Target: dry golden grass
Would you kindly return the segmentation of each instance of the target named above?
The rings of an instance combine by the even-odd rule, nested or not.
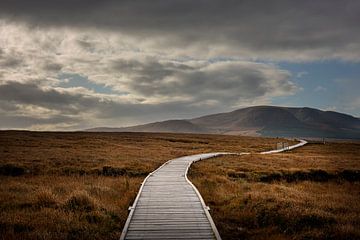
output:
[[[174,134],[128,133],[57,133],[2,131],[0,134],[0,151],[2,164],[15,163],[23,167],[33,175],[40,174],[70,174],[74,173],[83,174],[101,169],[105,166],[110,166],[124,169],[139,175],[144,175],[161,165],[164,161],[175,157],[192,154],[215,151],[232,151],[236,152],[243,151],[256,152],[260,150],[265,150],[272,149],[278,139],[214,135]]]
[[[142,179],[137,177],[132,178],[120,177],[115,178],[99,176],[52,176],[46,175],[39,176],[1,177],[1,186],[0,190],[1,204],[0,223],[2,239],[113,239],[118,238],[122,225],[127,216],[127,211],[128,205],[132,200]]]
[[[128,214],[128,207],[132,204],[141,183],[145,176],[169,159],[185,155],[215,151],[256,152],[273,149],[279,139],[210,135],[173,134],[125,133],[53,133],[31,132],[10,132],[2,131],[0,137],[0,239],[118,239]],[[313,144],[291,152],[272,155],[225,156],[196,163],[190,170],[191,179],[199,189],[207,203],[212,209],[211,213],[224,239],[360,239],[360,208],[359,204],[360,194],[359,178],[360,160],[359,155],[360,143],[330,143],[325,145]]]
[[[211,213],[223,239],[360,239],[360,207],[359,203],[360,195],[360,159],[359,155],[360,143],[329,143],[325,145],[319,144],[311,144],[290,152],[271,155],[261,155],[257,154],[242,156],[227,156],[211,159],[194,164],[190,170],[190,178],[198,188],[205,200],[212,210]]]
[[[54,133],[32,132],[2,131],[0,137],[0,239],[118,239],[128,214],[128,208],[132,203],[142,181],[148,173],[154,170],[164,162],[169,159],[185,155],[215,151],[252,152],[272,149],[279,140],[277,139],[212,135],[171,134],[129,133]]]

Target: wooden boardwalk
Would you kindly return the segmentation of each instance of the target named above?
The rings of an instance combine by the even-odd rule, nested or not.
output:
[[[299,138],[299,143],[291,146],[285,147],[280,149],[272,150],[259,153],[262,154],[269,154],[278,153],[291,150],[299,147],[303,146],[308,143],[307,141],[300,139]]]
[[[208,153],[177,158],[167,162],[148,176],[144,181],[140,190],[131,209],[120,239],[221,239],[219,234],[206,206],[200,194],[195,187],[187,178],[187,171],[192,162],[226,154],[228,153]]]
[[[236,153],[220,153],[210,153],[187,156],[174,159],[167,162],[146,177],[134,202],[123,230],[120,239],[217,239],[221,238],[209,213],[209,209],[205,204],[200,194],[193,184],[187,179],[187,172],[191,164],[196,161],[223,155]],[[266,154],[277,153],[293,149],[305,145],[306,141],[300,139],[300,143],[292,146],[281,149],[263,152],[260,154]],[[239,153],[238,155],[249,154],[247,153]]]

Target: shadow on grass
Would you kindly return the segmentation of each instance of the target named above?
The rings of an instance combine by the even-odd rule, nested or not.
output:
[[[335,172],[328,172],[324,170],[316,169],[311,169],[304,171],[288,171],[264,172],[229,172],[228,176],[233,179],[243,179],[249,181],[253,181],[260,182],[269,183],[277,181],[285,181],[289,183],[296,182],[304,181],[325,182],[332,180],[341,181],[347,181],[351,182],[360,181],[360,170],[346,170]]]

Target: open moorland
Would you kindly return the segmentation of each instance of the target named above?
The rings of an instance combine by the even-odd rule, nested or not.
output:
[[[165,161],[176,157],[193,154],[217,151],[246,152],[258,152],[274,148],[279,139],[215,135],[130,133],[71,133],[8,131],[0,131],[0,239],[118,239],[128,214],[128,208],[132,203],[143,179]],[[198,167],[193,171],[197,183],[203,181],[204,173],[197,173]],[[210,162],[215,166],[223,162],[220,158]],[[205,193],[207,199],[208,187],[203,188],[200,183],[200,191]],[[218,180],[217,172],[209,181]],[[213,183],[222,188],[224,181]],[[237,183],[231,176],[230,182]],[[228,179],[227,174],[220,178]],[[214,216],[218,220],[222,217]],[[238,192],[239,197],[243,192]],[[212,213],[217,214],[219,210]]]
[[[118,239],[128,214],[128,207],[132,204],[141,183],[147,174],[155,169],[168,159],[186,155],[216,151],[249,152],[254,153],[275,148],[276,142],[285,141],[278,139],[214,135],[130,133],[59,133],[2,131],[0,135],[0,239]],[[324,144],[312,143],[304,147],[290,152],[271,155],[261,155],[225,156],[195,163],[190,170],[190,178],[196,185],[211,209],[211,213],[223,239],[360,239],[360,159],[359,155],[360,143],[341,142]]]
[[[360,239],[360,143],[339,142],[322,144],[318,143],[311,143],[301,148],[289,152],[270,155],[255,154],[242,156],[225,156],[195,163],[190,170],[190,180],[197,186],[205,201],[210,207],[213,218],[223,239]]]

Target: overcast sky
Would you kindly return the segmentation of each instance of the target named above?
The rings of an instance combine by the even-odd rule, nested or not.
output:
[[[248,106],[259,105],[303,106],[338,111],[360,117],[360,0],[279,1],[257,0],[242,1],[186,0],[150,0],[137,1],[101,0],[0,0],[0,129],[63,130],[75,130],[99,126],[125,126],[167,119],[189,118],[211,113],[224,112]]]

